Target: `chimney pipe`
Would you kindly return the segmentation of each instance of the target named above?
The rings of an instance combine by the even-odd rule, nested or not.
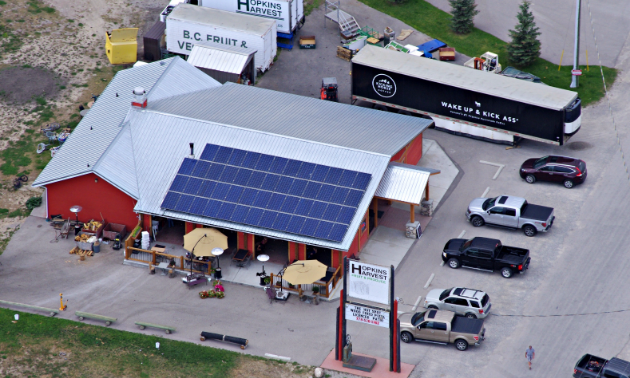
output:
[[[142,108],[146,108],[147,104],[147,100],[146,91],[141,87],[136,87],[132,92],[133,94],[132,107]]]
[[[194,160],[194,143],[189,143],[190,149],[190,158],[193,158]]]

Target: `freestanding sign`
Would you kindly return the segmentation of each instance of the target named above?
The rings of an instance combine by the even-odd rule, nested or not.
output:
[[[374,325],[386,328],[390,328],[389,312],[385,310],[362,306],[354,304],[347,304],[346,307],[346,319],[366,324]]]
[[[384,267],[363,263],[356,261],[350,261],[349,265],[348,284],[348,295],[352,297],[388,305],[390,304],[390,269]]]

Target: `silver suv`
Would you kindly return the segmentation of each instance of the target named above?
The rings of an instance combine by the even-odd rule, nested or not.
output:
[[[485,292],[477,290],[464,288],[455,287],[448,289],[435,289],[430,291],[427,295],[424,304],[424,308],[430,308],[451,311],[469,318],[477,318],[484,319],[488,314],[491,307],[490,298]]]

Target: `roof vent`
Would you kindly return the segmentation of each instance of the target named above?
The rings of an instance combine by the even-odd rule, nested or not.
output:
[[[133,94],[132,107],[145,108],[146,108],[147,104],[147,100],[146,91],[141,87],[136,87],[132,92]]]
[[[194,143],[189,143],[190,147],[190,156],[188,156],[192,159],[194,159],[195,155],[194,157]]]

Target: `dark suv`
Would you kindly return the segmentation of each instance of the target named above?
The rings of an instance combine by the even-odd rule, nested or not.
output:
[[[545,156],[541,158],[535,158],[526,160],[522,165],[519,171],[521,178],[525,179],[528,183],[532,184],[538,180],[542,181],[561,182],[567,188],[571,188],[575,185],[583,183],[587,175],[587,171],[585,162],[576,158],[560,156]]]

